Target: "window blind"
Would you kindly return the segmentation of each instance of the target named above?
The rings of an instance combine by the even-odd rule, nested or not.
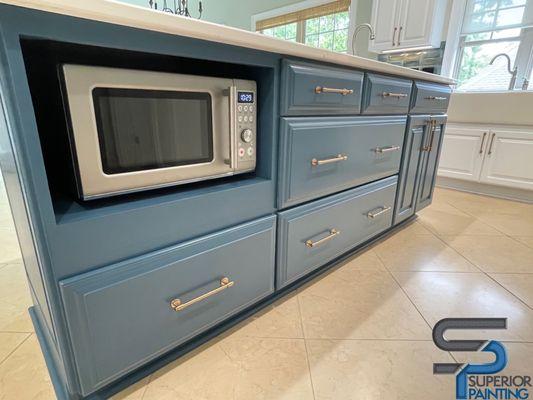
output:
[[[350,6],[351,0],[338,0],[326,4],[298,11],[279,16],[266,19],[256,22],[256,30],[259,31],[279,26],[314,18],[341,12],[347,11]]]

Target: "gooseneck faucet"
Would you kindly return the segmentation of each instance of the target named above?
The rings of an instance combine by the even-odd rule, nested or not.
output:
[[[515,87],[518,70],[518,68],[511,69],[511,59],[508,54],[504,53],[500,53],[493,57],[489,64],[493,65],[494,61],[500,57],[505,57],[507,60],[507,69],[509,73],[510,75],[511,73],[511,79],[509,85],[509,90],[514,90]]]
[[[356,40],[357,36],[359,33],[363,28],[367,28],[368,29],[370,33],[369,40],[374,40],[375,36],[374,29],[372,25],[368,23],[364,23],[357,26],[356,25],[352,39],[352,51],[353,55],[356,55]]]

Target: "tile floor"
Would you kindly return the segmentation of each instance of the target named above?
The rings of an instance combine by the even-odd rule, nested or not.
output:
[[[454,386],[453,377],[432,375],[432,363],[462,361],[464,354],[450,354],[438,350],[431,341],[431,328],[441,317],[488,316],[508,317],[508,330],[487,333],[473,332],[473,336],[500,339],[506,343],[510,359],[508,370],[516,374],[533,374],[533,206],[514,202],[438,189],[432,206],[422,212],[417,221],[314,281],[213,341],[162,369],[115,397],[119,399],[171,400],[258,399],[322,400],[331,399],[415,399],[453,399]],[[53,399],[54,395],[34,333],[26,311],[29,301],[20,256],[5,194],[0,190],[0,400]]]

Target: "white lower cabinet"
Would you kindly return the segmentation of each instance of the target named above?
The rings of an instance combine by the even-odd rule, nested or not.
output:
[[[533,190],[533,127],[519,127],[483,126],[468,124],[449,124],[444,139],[442,153],[439,166],[438,175],[443,177],[503,186],[520,189]]]
[[[518,130],[496,129],[491,131],[490,142],[485,157],[484,165],[481,173],[480,182],[485,183],[532,190],[533,188],[533,127],[529,131],[523,130]]]

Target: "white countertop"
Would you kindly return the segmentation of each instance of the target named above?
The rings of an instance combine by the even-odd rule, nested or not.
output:
[[[111,0],[0,0],[1,3],[14,5],[82,18],[188,37],[293,56],[326,62],[383,73],[447,84],[454,84],[453,80],[437,75],[414,70],[377,61],[315,48],[301,44],[281,40],[255,33],[213,23],[182,17],[143,7],[126,4]]]

